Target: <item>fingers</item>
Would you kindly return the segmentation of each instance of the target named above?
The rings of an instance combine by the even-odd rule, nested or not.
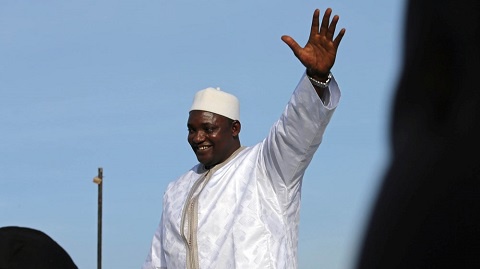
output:
[[[337,15],[335,15],[332,20],[329,26],[328,27],[328,32],[327,30],[326,35],[327,39],[332,40],[334,35],[337,23],[339,19],[339,16]]]
[[[320,29],[320,31],[316,33],[324,36],[329,40],[333,40],[337,47],[342,39],[345,32],[345,29],[343,28],[338,35],[334,41],[334,36],[336,29],[337,24],[339,20],[339,16],[338,15],[334,15],[330,23],[330,18],[332,13],[332,9],[331,8],[327,8],[323,17]],[[316,18],[318,23],[318,14],[316,11]],[[312,32],[313,30],[313,24],[312,26]]]
[[[326,32],[327,34],[329,28],[329,24],[331,13],[332,12],[331,8],[327,8],[323,17],[321,26],[319,34],[320,33],[322,35],[326,35]],[[318,17],[317,15],[317,19],[318,21]]]
[[[302,49],[300,45],[292,38],[289,36],[285,35],[281,37],[281,38],[291,49],[296,56],[298,52],[298,51]]]
[[[314,12],[312,20],[312,22],[310,36],[314,36],[319,33],[319,16],[320,10],[318,9],[317,8]]]
[[[333,16],[331,23],[330,19],[332,12],[332,8],[327,8],[322,19],[321,24],[319,24],[320,9],[316,9],[313,15],[310,36],[307,43],[303,49],[292,37],[285,35],[280,38],[286,43],[301,62],[306,66],[312,66],[312,62],[316,59],[326,59],[327,62],[320,64],[324,66],[332,66],[335,58],[336,52],[346,30],[342,28],[334,40],[334,36],[339,19],[338,15]],[[308,62],[308,65],[304,64]]]
[[[346,31],[346,29],[344,28],[342,28],[337,36],[333,42],[336,48],[338,48],[343,37]]]

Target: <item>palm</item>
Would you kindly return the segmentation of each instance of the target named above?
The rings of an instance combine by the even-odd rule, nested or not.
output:
[[[328,8],[324,15],[321,25],[319,25],[319,9],[315,10],[312,23],[309,39],[305,47],[301,48],[294,39],[288,36],[283,36],[282,39],[292,50],[295,55],[306,68],[310,75],[320,77],[325,77],[330,71],[335,61],[337,50],[346,29],[342,29],[334,40],[334,37],[335,28],[339,18],[336,14],[330,24],[329,21],[332,9]]]

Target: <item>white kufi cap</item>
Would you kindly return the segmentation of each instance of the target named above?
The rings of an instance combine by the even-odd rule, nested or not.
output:
[[[201,90],[196,93],[190,111],[195,110],[199,110],[206,111],[218,114],[234,120],[240,120],[240,115],[239,101],[236,96],[226,92],[220,90],[220,88],[208,88]]]

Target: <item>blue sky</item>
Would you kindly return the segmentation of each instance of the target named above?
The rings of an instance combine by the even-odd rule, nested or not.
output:
[[[97,268],[97,186],[92,181],[99,167],[104,169],[103,201],[103,268],[140,268],[147,254],[153,234],[160,217],[163,192],[167,184],[197,162],[186,141],[188,108],[196,91],[208,87],[218,87],[237,95],[241,102],[242,131],[240,136],[243,145],[252,145],[265,137],[269,128],[279,116],[304,71],[303,67],[280,37],[285,34],[294,37],[302,46],[307,41],[313,10],[331,7],[340,17],[338,27],[347,29],[333,71],[342,91],[341,102],[327,130],[322,144],[306,173],[303,186],[299,251],[299,263],[301,269],[318,268],[341,269],[350,268],[369,208],[388,157],[388,126],[392,95],[400,66],[404,1],[252,1],[173,1],[155,0],[141,1],[111,0],[58,1],[4,0],[0,5],[0,226],[26,226],[44,231],[66,249],[80,268]]]

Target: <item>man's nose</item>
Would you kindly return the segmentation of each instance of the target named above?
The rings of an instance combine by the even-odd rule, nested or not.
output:
[[[199,143],[204,141],[205,137],[205,136],[204,132],[200,131],[193,133],[192,141],[195,143]]]

